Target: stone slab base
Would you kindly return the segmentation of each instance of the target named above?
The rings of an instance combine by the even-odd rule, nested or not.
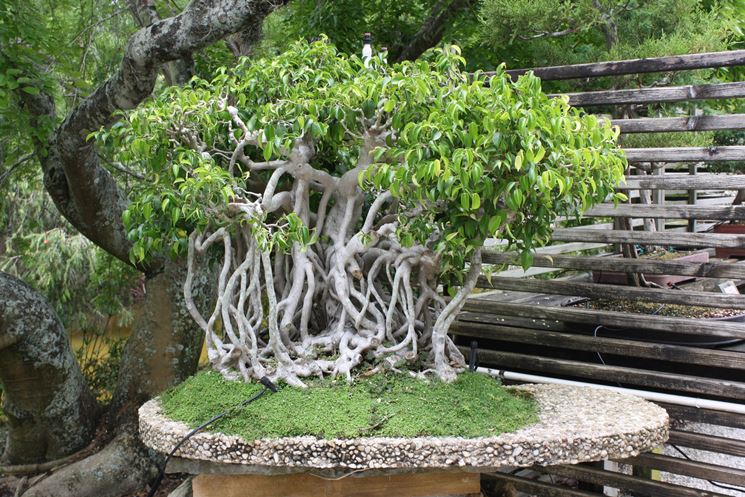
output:
[[[559,385],[526,385],[514,388],[534,398],[539,408],[539,422],[514,432],[478,438],[440,437],[363,437],[348,439],[325,439],[309,436],[251,440],[216,432],[198,433],[181,446],[175,455],[183,459],[214,463],[220,467],[211,473],[239,472],[246,474],[307,473],[332,472],[323,477],[334,477],[352,472],[401,470],[406,471],[477,471],[505,466],[524,467],[535,465],[575,464],[579,462],[626,458],[654,448],[666,440],[668,435],[668,417],[664,409],[638,398],[606,390]],[[140,407],[140,437],[147,446],[168,454],[192,428],[186,424],[168,419],[156,398]],[[204,467],[186,471],[195,474],[205,473]]]
[[[195,477],[193,481],[193,497],[480,497],[480,478],[478,474],[461,472],[429,472],[386,476],[348,477],[336,479],[328,479],[308,474],[298,474],[267,476],[263,475],[236,475],[202,474]]]

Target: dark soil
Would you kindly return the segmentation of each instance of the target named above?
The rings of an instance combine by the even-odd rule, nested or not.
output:
[[[634,301],[622,299],[622,300],[597,299],[588,301],[578,306],[584,306],[590,309],[623,312],[674,317],[701,318],[725,318],[743,314],[743,310],[737,309],[723,309],[673,304],[663,304],[650,302]]]
[[[166,497],[178,487],[188,476],[184,474],[178,474],[174,475],[166,475],[154,497]],[[16,490],[21,482],[21,478],[11,477],[13,476],[4,477],[0,476],[0,497],[14,497]],[[141,491],[134,494],[128,497],[147,497],[150,488],[143,488]],[[38,477],[33,475],[27,479],[32,482]]]

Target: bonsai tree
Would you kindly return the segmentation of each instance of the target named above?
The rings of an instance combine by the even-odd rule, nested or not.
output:
[[[488,237],[500,237],[521,253],[522,265],[530,266],[532,249],[549,241],[552,223],[558,215],[572,215],[608,197],[623,176],[625,161],[616,144],[618,130],[570,107],[565,99],[546,97],[537,78],[529,74],[514,82],[500,69],[493,75],[465,73],[457,46],[430,51],[424,60],[388,65],[381,57],[366,61],[342,55],[324,40],[312,44],[297,43],[287,53],[270,60],[245,60],[209,81],[195,79],[186,88],[170,88],[97,136],[126,164],[140,164],[152,182],[137,192],[122,218],[133,243],[131,257],[136,265],[163,251],[188,258],[188,274],[184,289],[188,310],[205,333],[210,361],[219,372],[248,379],[265,376],[303,387],[303,377],[339,374],[351,380],[354,368],[409,370],[416,373],[430,372],[449,382],[465,362],[446,332],[480,277],[482,244]],[[219,263],[217,305],[206,313],[191,302],[191,287],[200,277],[198,267],[211,261]]]

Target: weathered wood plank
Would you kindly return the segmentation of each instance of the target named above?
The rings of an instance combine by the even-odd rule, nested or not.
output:
[[[626,490],[634,494],[657,497],[725,497],[725,494],[684,487],[668,483],[641,478],[635,476],[601,470],[584,465],[576,465],[574,466],[558,466],[546,467],[543,471],[599,485],[606,485]]]
[[[546,254],[556,254],[592,250],[606,247],[608,244],[596,243],[590,243],[576,242],[572,243],[556,244],[537,248],[535,253]],[[498,240],[490,239],[485,243],[485,247],[488,248],[496,246],[507,245],[507,240]]]
[[[470,324],[479,323],[491,325],[496,324],[507,326],[517,327],[521,329],[534,329],[564,331],[568,328],[562,322],[511,316],[499,315],[464,311],[459,314],[458,318],[451,326],[459,326],[468,327]]]
[[[745,339],[745,324],[733,322],[719,321],[713,327],[712,320],[680,318],[652,315],[639,315],[614,311],[593,310],[574,307],[557,307],[520,303],[506,303],[483,299],[466,301],[463,312],[458,316],[458,320],[469,321],[493,322],[503,315],[531,319],[543,328],[562,329],[550,325],[562,322],[573,322],[585,324],[638,330],[642,337],[645,330],[672,332],[700,336]],[[545,321],[547,325],[541,325],[541,320]]]
[[[636,89],[609,90],[573,93],[567,93],[571,105],[578,106],[611,105],[641,103],[677,102],[681,101],[745,97],[745,82],[698,85],[690,85],[674,87],[657,87]],[[551,94],[553,98],[562,94]]]
[[[628,162],[632,163],[645,162],[686,162],[709,161],[736,161],[745,160],[745,146],[723,146],[721,147],[680,147],[658,148],[628,148],[624,149]]]
[[[648,453],[632,458],[619,461],[624,464],[629,464],[650,469],[655,469],[681,475],[685,475],[706,480],[710,480],[722,483],[736,485],[745,485],[745,470],[717,465],[658,454]]]
[[[745,429],[745,415],[697,407],[662,403],[657,403],[666,410],[672,419],[679,420],[717,425]]]
[[[664,189],[668,190],[709,189],[734,190],[745,189],[745,175],[735,175],[708,173],[707,174],[666,176],[627,176],[625,182],[618,188],[625,189]]]
[[[530,69],[526,68],[505,71],[514,78],[531,70],[543,80],[558,80],[616,75],[688,70],[715,67],[727,67],[745,64],[745,50],[735,50],[737,51],[716,52],[648,58],[557,66],[550,66]]]
[[[547,255],[534,255],[534,267],[574,269],[581,270],[600,270],[623,271],[629,273],[667,274],[689,276],[719,278],[745,279],[745,264],[740,264],[725,262],[709,262],[701,263],[670,260],[640,259],[626,259],[620,260],[616,257]],[[485,251],[482,256],[484,263],[491,264],[519,264],[519,256],[511,252],[498,253]]]
[[[710,435],[674,430],[670,431],[669,443],[691,448],[712,451],[741,457],[745,457],[745,441],[743,441]]]
[[[745,295],[722,294],[711,292],[632,287],[628,286],[589,283],[563,280],[541,280],[505,278],[494,276],[490,279],[481,275],[476,286],[485,288],[525,292],[548,293],[552,294],[598,298],[640,300],[670,304],[690,305],[736,309],[745,309]]]
[[[519,353],[479,349],[479,360],[483,364],[495,367],[537,372],[552,375],[558,375],[616,383],[677,392],[685,392],[725,398],[732,400],[745,400],[745,383],[726,380],[707,378],[656,371],[617,366],[587,363],[578,361],[526,355]],[[459,347],[464,354],[468,352],[467,347]],[[741,443],[745,449],[745,442]]]
[[[551,238],[556,241],[577,241],[615,243],[636,243],[640,244],[691,247],[711,247],[734,248],[745,247],[745,235],[714,233],[699,233],[655,232],[620,230],[597,230],[584,228],[563,228],[555,229]]]
[[[745,129],[745,114],[729,114],[731,115],[674,117],[654,118],[612,119],[611,124],[619,127],[622,133],[680,132],[725,130],[732,130]]]
[[[482,474],[482,478],[493,481],[498,485],[497,490],[502,492],[497,495],[515,495],[513,489],[533,496],[542,497],[602,497],[602,494],[588,492],[560,486],[541,481],[523,478],[505,473],[495,473],[493,474]]]
[[[584,212],[584,216],[610,217],[655,218],[724,220],[745,220],[745,205],[732,206],[732,205],[717,206],[677,205],[655,205],[633,204],[600,204]]]
[[[652,359],[669,362],[705,365],[713,367],[742,370],[745,378],[745,359],[740,352],[723,351],[647,342],[639,342],[628,340],[564,333],[551,331],[520,328],[482,323],[465,323],[457,320],[450,329],[454,334],[463,336],[568,349],[595,352],[606,354]]]
[[[272,476],[260,475],[236,475],[202,474],[195,477],[193,483],[194,497],[274,497],[278,496],[291,497],[347,497],[351,496],[366,497],[427,497],[435,495],[447,495],[458,496],[477,495],[480,491],[480,478],[478,473],[454,472],[426,472],[380,476],[373,476],[358,478],[349,478],[327,479],[304,473]]]

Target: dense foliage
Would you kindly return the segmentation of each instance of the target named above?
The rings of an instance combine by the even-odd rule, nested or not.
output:
[[[141,260],[167,249],[173,256],[186,255],[187,234],[192,232],[190,258],[223,238],[224,266],[218,307],[210,320],[195,316],[213,336],[212,359],[218,369],[239,368],[246,378],[268,373],[293,381],[309,374],[347,374],[371,353],[374,362],[386,358],[388,364],[433,364],[441,378],[451,378],[445,355],[457,366],[462,358],[444,337],[465,293],[473,287],[478,271],[478,255],[486,237],[501,236],[523,253],[523,265],[529,266],[532,249],[549,241],[552,221],[559,215],[574,215],[608,196],[621,178],[626,163],[616,146],[617,130],[542,93],[538,78],[528,75],[513,83],[500,68],[493,76],[469,76],[455,46],[435,51],[428,59],[389,66],[381,57],[365,65],[360,59],[340,54],[325,41],[299,44],[272,60],[245,60],[209,81],[196,80],[187,88],[172,88],[124,118],[119,125],[97,134],[122,163],[137,164],[153,182],[135,191],[124,219],[134,244],[132,259]],[[447,307],[436,289],[442,283],[462,285],[461,293]],[[224,344],[213,326],[219,313],[229,338]],[[263,303],[268,297],[269,342],[264,342]],[[245,282],[266,280],[253,296]],[[288,350],[278,351],[273,342],[286,343]],[[271,252],[273,264],[258,260]]]

